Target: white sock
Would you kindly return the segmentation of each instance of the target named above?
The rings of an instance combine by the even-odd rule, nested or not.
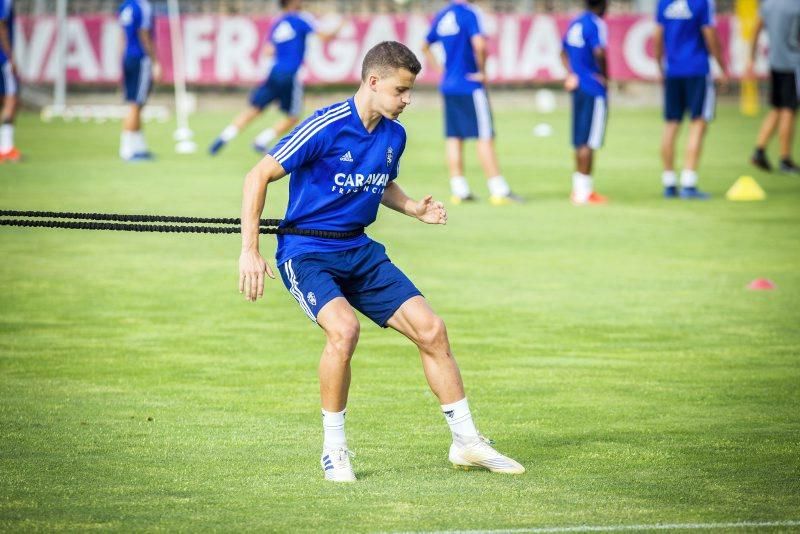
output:
[[[456,176],[450,178],[451,191],[453,195],[462,198],[467,198],[470,194],[470,190],[468,182],[464,176]]]
[[[323,421],[324,439],[323,448],[330,449],[346,448],[347,444],[344,427],[345,421],[346,409],[339,412],[329,412],[322,410]]]
[[[219,137],[222,141],[227,142],[231,140],[237,136],[240,130],[234,125],[229,125],[222,131]]]
[[[137,130],[139,131],[132,132],[133,144],[133,149],[134,153],[144,153],[148,151],[148,148],[143,134],[141,130]]]
[[[677,185],[677,177],[675,172],[671,170],[666,170],[662,172],[662,185],[665,187],[673,187]]]
[[[134,153],[133,138],[133,132],[129,131],[123,130],[120,137],[120,143],[119,156],[123,159],[128,159],[132,157]]]
[[[698,180],[697,173],[693,170],[688,169],[684,169],[681,173],[680,179],[681,187],[685,188],[692,187],[696,187]]]
[[[572,179],[572,189],[573,199],[577,202],[586,202],[593,191],[593,181],[591,176],[578,172],[574,172]]]
[[[276,136],[276,131],[272,128],[268,128],[259,133],[255,139],[255,143],[261,146],[266,147]]]
[[[509,195],[511,191],[509,186],[502,175],[498,175],[488,179],[487,183],[491,196],[500,197],[504,197]]]
[[[0,125],[0,153],[5,153],[11,150],[14,146],[13,138],[14,128],[13,124],[7,124],[9,123]]]
[[[441,406],[443,413],[453,435],[454,441],[464,442],[469,441],[478,436],[478,432],[473,421],[466,397],[461,400],[454,403]]]

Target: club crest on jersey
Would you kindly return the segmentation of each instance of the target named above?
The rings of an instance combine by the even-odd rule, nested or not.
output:
[[[387,149],[386,156],[386,160],[387,166],[391,166],[391,165],[393,161],[393,151],[392,147],[388,147]]]
[[[313,292],[309,292],[307,295],[307,299],[312,306],[316,306],[317,302],[315,295]]]

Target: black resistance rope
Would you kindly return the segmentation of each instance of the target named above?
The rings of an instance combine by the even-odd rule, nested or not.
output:
[[[241,233],[240,218],[212,218],[172,216],[61,212],[5,210],[0,210],[0,226],[55,228],[144,232],[185,233],[227,234]],[[261,219],[259,230],[261,234],[286,234],[333,239],[346,239],[363,235],[363,229],[346,232],[280,227],[281,219]],[[7,217],[24,217],[12,219]]]

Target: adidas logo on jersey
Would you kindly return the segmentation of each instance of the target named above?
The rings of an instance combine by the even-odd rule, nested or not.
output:
[[[687,0],[675,0],[664,10],[664,17],[668,19],[679,20],[687,20],[692,18],[692,13],[688,5]]]
[[[272,34],[272,38],[275,43],[281,43],[289,41],[296,37],[296,33],[291,24],[287,21],[282,21],[275,29]]]
[[[339,158],[339,160],[345,162],[352,162],[354,161],[352,155],[350,151],[348,151],[343,155]]]

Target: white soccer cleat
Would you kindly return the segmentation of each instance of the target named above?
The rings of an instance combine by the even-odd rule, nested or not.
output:
[[[501,454],[491,446],[492,441],[480,435],[474,441],[465,445],[461,445],[454,442],[451,445],[449,453],[449,459],[455,468],[463,469],[480,468],[485,468],[492,472],[508,474],[521,474],[525,472],[525,468],[516,461]]]
[[[350,457],[355,455],[345,447],[334,449],[323,449],[321,460],[321,465],[324,472],[325,479],[337,482],[348,482],[357,481],[351,465]]]

